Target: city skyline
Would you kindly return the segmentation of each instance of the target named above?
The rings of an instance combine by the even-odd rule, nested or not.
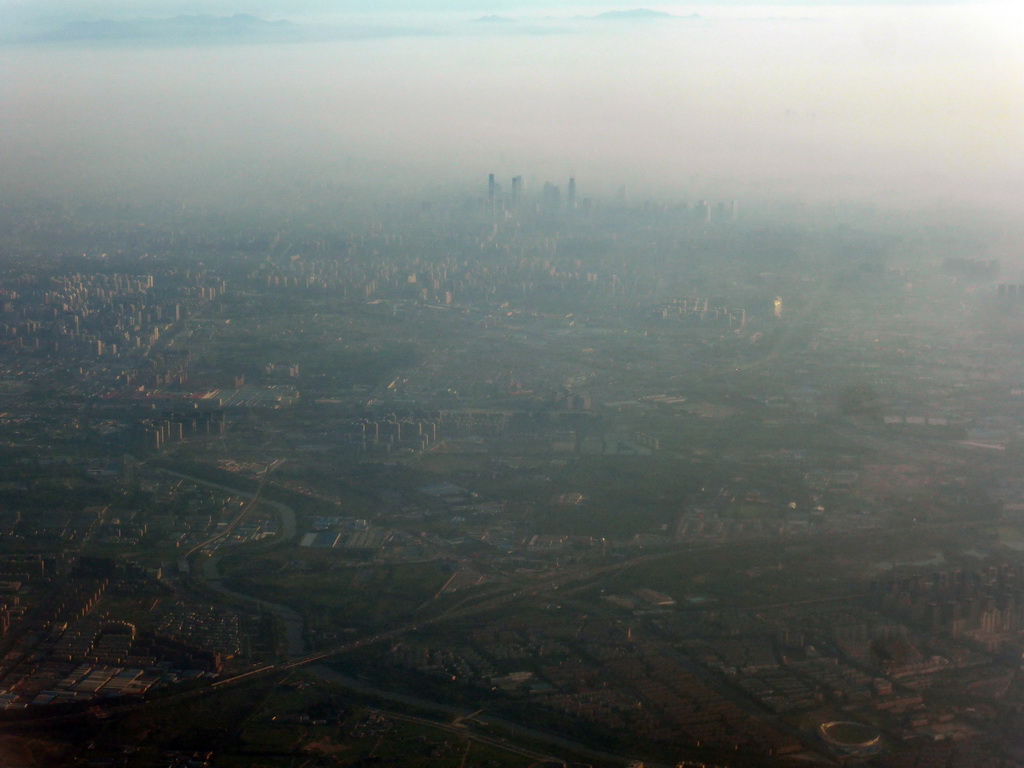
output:
[[[483,170],[544,180],[585,167],[591,191],[611,195],[621,184],[657,195],[687,194],[873,200],[885,205],[966,205],[1013,212],[1022,168],[1017,146],[1024,99],[1018,18],[1008,4],[665,6],[671,17],[594,21],[607,6],[581,6],[554,16],[528,11],[498,22],[474,11],[366,16],[351,11],[312,21],[298,13],[281,28],[276,16],[235,29],[214,17],[194,17],[187,28],[147,28],[146,37],[117,38],[131,27],[66,27],[68,38],[0,44],[5,76],[0,85],[9,116],[0,148],[10,194],[105,195],[174,200],[231,198],[258,188],[295,196],[297,185],[465,186]],[[306,30],[334,29],[334,37],[304,39]],[[28,11],[10,3],[4,10],[13,20]]]

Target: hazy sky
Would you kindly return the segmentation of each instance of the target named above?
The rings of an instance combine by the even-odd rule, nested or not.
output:
[[[1015,207],[1024,172],[1024,9],[1014,3],[659,3],[644,6],[680,16],[632,22],[584,18],[636,4],[516,2],[512,0],[373,3],[390,10],[367,13],[368,2],[252,0],[248,2],[0,0],[0,29],[9,30],[0,50],[0,161],[6,195],[58,192],[144,194],[156,197],[226,196],[287,187],[298,179],[356,185],[379,178],[413,187],[428,179],[475,184],[489,172],[563,182],[573,168],[582,190],[604,194],[625,183],[633,190],[668,196],[798,194],[813,198],[869,197],[882,202],[963,200],[989,206]],[[166,18],[200,11],[219,14],[246,12],[293,25],[224,30],[207,19],[167,26]],[[499,13],[505,21],[479,19]]]

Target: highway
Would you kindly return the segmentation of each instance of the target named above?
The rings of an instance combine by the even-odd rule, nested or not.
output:
[[[204,549],[228,535],[244,518],[249,511],[259,502],[272,507],[277,511],[281,529],[275,541],[281,542],[293,539],[297,532],[295,511],[288,505],[260,498],[269,474],[284,461],[279,459],[269,465],[262,474],[259,486],[255,492],[245,491],[169,470],[163,469],[163,473],[234,495],[250,498],[241,511],[229,525],[227,530],[195,546],[185,554],[183,559],[189,563],[189,569],[203,580],[207,587],[226,596],[251,602],[277,615],[284,625],[287,652],[290,657],[301,656],[307,652],[304,620],[300,613],[287,606],[266,601],[260,598],[231,590],[223,585],[219,571],[217,556],[212,554],[203,561],[201,570],[193,568],[193,558]]]
[[[173,706],[223,690],[278,676],[306,667],[322,679],[331,679],[338,674],[321,665],[334,658],[377,644],[394,641],[420,629],[509,607],[520,601],[548,594],[561,598],[595,586],[595,582],[611,574],[658,560],[689,554],[735,548],[736,544],[715,544],[695,548],[674,547],[663,551],[642,554],[622,561],[534,576],[517,584],[505,585],[500,591],[468,598],[433,616],[412,617],[401,625],[349,640],[325,649],[309,652],[301,638],[302,619],[293,609],[264,602],[255,597],[234,593],[220,585],[215,561],[211,558],[204,563],[202,574],[210,578],[209,585],[227,594],[253,601],[258,601],[290,622],[297,636],[289,639],[289,659],[218,680],[206,686],[146,700],[111,706],[110,713],[163,708]],[[237,525],[259,500],[266,476],[253,494],[176,473],[170,474],[237,495],[249,495],[249,499],[231,525]],[[554,735],[539,733],[529,735],[532,740],[559,745],[574,752],[586,753],[586,747]],[[295,535],[294,513],[284,505],[274,503],[282,515],[282,536],[289,539]],[[862,531],[841,536],[842,541],[849,545],[887,533],[879,531]],[[345,683],[352,688],[357,683],[378,697],[397,700],[401,695],[349,680]],[[513,746],[502,740],[486,742],[493,737],[473,734],[473,738],[507,749]],[[785,605],[817,603],[818,599],[761,606],[764,610]],[[758,548],[777,545],[777,542],[744,542],[743,546]],[[193,557],[220,534],[193,548],[186,556]],[[429,710],[438,711],[445,706],[434,702],[418,702]],[[857,595],[833,596],[820,599],[824,601],[849,599]],[[460,734],[469,737],[464,726],[451,725]],[[543,759],[539,753],[521,752],[530,758]],[[930,525],[920,529],[942,529],[943,525]],[[801,537],[802,542],[812,542],[815,537]],[[511,723],[500,723],[510,728],[521,729]],[[835,544],[835,533],[825,537]],[[603,756],[603,758],[626,759],[621,756]],[[497,718],[488,716],[489,721],[498,722]],[[699,670],[690,669],[702,677]],[[422,720],[434,726],[438,723]]]

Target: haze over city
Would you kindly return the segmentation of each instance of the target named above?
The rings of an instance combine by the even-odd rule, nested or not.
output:
[[[641,194],[786,195],[810,200],[869,199],[888,205],[976,204],[1012,209],[1024,168],[1019,151],[1024,123],[1024,37],[1021,11],[1012,3],[803,3],[799,4],[663,3],[641,8],[603,3],[560,4],[517,2],[373,5],[354,3],[4,2],[0,9],[4,43],[0,50],[0,95],[6,111],[0,151],[7,193],[119,193],[135,199],[230,200],[233,194],[303,183],[425,188],[476,178],[485,169],[539,183],[578,169],[593,191],[612,193],[622,185]]]
[[[894,768],[1023,768],[1024,754],[1024,229],[1020,221],[1024,116],[1024,15],[1010,2],[568,3],[516,0],[238,0],[0,0],[0,764],[7,768]]]

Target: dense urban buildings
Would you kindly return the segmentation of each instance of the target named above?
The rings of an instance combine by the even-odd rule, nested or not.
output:
[[[1018,764],[1024,640],[1020,463],[1024,372],[1016,352],[1024,319],[1016,241],[981,219],[766,201],[608,199],[588,194],[582,171],[564,185],[488,175],[462,194],[396,197],[239,228],[230,215],[173,213],[129,205],[55,212],[29,203],[5,207],[0,316],[0,540],[0,725],[10,749],[49,755],[49,765],[359,765],[416,754],[471,764],[527,765],[548,757],[565,763],[729,766],[867,760],[877,766]]]

